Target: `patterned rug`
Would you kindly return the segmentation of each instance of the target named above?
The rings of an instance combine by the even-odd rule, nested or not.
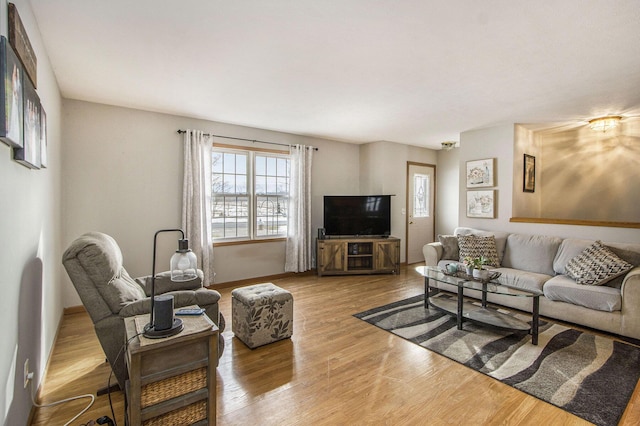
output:
[[[462,330],[457,330],[455,317],[432,308],[428,310],[424,308],[424,296],[420,295],[353,315],[358,318],[451,359],[598,425],[616,425],[624,411],[640,376],[640,348],[610,339],[550,322],[540,321],[539,344],[535,346],[531,344],[531,337],[526,334],[517,334],[491,327],[465,322]],[[500,307],[501,311],[529,322],[530,316],[507,311]],[[438,297],[455,297],[442,292]]]

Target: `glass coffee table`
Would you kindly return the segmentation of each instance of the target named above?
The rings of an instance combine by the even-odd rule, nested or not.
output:
[[[461,331],[464,321],[472,321],[518,332],[526,332],[532,335],[532,345],[538,345],[539,313],[539,298],[541,293],[508,286],[493,280],[479,281],[461,271],[453,274],[443,272],[440,268],[427,266],[416,267],[416,271],[425,277],[425,308],[433,307],[455,316],[457,320],[457,328]],[[506,296],[532,298],[532,317],[531,324],[497,310],[487,308],[487,297],[489,293]],[[457,286],[457,300],[453,300],[442,298],[434,298],[430,297],[439,293],[440,289],[431,285],[433,281]],[[476,290],[482,292],[480,307],[464,300],[464,289]]]

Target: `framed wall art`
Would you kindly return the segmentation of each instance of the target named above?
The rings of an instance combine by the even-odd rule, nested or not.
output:
[[[48,163],[47,144],[47,127],[46,114],[41,104],[40,107],[40,158],[41,168],[46,168]]]
[[[1,80],[0,95],[0,140],[15,148],[22,148],[24,143],[23,134],[23,92],[22,88],[23,84],[23,69],[19,60],[7,40],[4,36],[0,36],[0,76]]]
[[[25,78],[23,81],[23,120],[24,144],[22,148],[14,148],[14,160],[30,168],[37,169],[41,167],[40,150],[41,141],[40,124],[40,113],[41,107],[39,98],[30,80]]]
[[[495,198],[496,192],[495,190],[477,190],[475,191],[467,191],[467,204],[466,208],[467,212],[467,217],[474,218],[495,218],[495,208],[496,202]]]
[[[524,153],[523,181],[523,192],[535,192],[535,157]]]
[[[36,56],[16,7],[13,3],[8,3],[8,35],[9,41],[14,49],[16,54],[20,59],[24,67],[25,73],[25,78],[29,78],[36,89],[37,87],[37,60]]]
[[[488,158],[490,159],[475,160],[466,162],[466,188],[491,187],[495,186],[495,176],[494,174],[495,158]]]

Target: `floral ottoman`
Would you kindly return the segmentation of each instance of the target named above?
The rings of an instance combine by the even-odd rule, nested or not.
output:
[[[232,291],[232,330],[236,336],[251,349],[260,346],[291,337],[293,332],[293,298],[290,292],[270,283],[264,283],[251,286],[238,288]]]

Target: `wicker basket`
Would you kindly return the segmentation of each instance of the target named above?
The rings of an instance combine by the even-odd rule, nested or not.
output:
[[[142,387],[141,392],[141,407],[143,408],[174,398],[184,395],[199,389],[207,388],[207,367],[194,370],[162,380],[148,384]]]
[[[180,425],[190,425],[199,421],[205,420],[207,417],[207,405],[206,401],[200,401],[195,403],[170,412],[165,414],[148,420],[143,423],[144,426],[157,426]]]

